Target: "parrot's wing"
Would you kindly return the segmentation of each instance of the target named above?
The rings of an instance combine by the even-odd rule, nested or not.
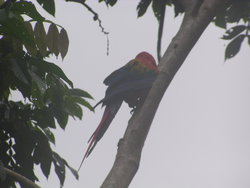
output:
[[[124,66],[118,69],[113,72],[107,77],[105,79],[103,82],[105,85],[111,86],[109,85],[114,85],[118,83],[125,78],[130,77],[128,76],[132,73],[130,73],[131,65],[130,67],[130,62],[135,61],[133,60],[132,60]]]
[[[147,91],[151,88],[153,83],[155,79],[155,76],[154,76],[143,79],[138,79],[133,81],[129,81],[129,80],[125,82],[124,81],[122,85],[117,85],[114,87],[110,87],[107,89],[105,98],[100,102],[103,102],[105,104],[114,99],[119,98],[123,98],[129,94],[127,93],[131,93],[132,94],[141,91]]]
[[[128,97],[126,96],[134,96],[135,99],[136,97],[136,95],[143,95],[143,92],[145,96],[146,95],[148,90],[150,89],[155,79],[155,76],[151,75],[153,76],[145,78],[144,79],[130,80],[122,81],[124,82],[120,85],[111,86],[106,90],[106,94],[104,98],[97,103],[94,107],[94,108],[100,104],[103,103],[103,107],[104,106],[110,103],[111,101],[116,100],[126,100],[124,99]]]
[[[105,97],[101,101],[97,103],[97,105],[101,103],[104,105],[108,104],[109,102],[113,100],[120,99],[124,100],[124,97],[135,95],[134,96],[135,99],[139,93],[146,92],[150,89],[158,73],[154,70],[152,70],[145,66],[141,63],[137,61],[133,60],[123,67],[117,70],[112,73],[105,79],[105,83],[109,85],[109,86],[106,91]]]

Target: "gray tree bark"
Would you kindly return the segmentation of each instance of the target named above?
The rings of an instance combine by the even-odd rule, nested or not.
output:
[[[164,94],[176,73],[183,63],[187,56],[215,15],[217,11],[226,7],[228,0],[179,0],[185,10],[185,14],[179,30],[167,49],[159,65],[160,72],[141,109],[133,115],[128,124],[128,126],[124,136],[120,141],[118,145],[118,150],[114,164],[108,175],[100,188],[127,188],[138,170],[143,146],[152,122],[160,102]]]
[[[3,170],[3,173],[8,176],[12,177],[15,181],[21,183],[29,188],[42,188],[27,178],[9,169],[4,167],[5,168],[1,168],[0,170]]]

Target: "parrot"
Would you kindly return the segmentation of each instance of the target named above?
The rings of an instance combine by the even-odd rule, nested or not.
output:
[[[91,153],[95,147],[97,143],[103,136],[106,131],[120,108],[124,100],[133,111],[137,108],[142,104],[159,72],[156,62],[153,56],[147,52],[143,51],[138,54],[134,59],[130,60],[127,64],[111,73],[103,82],[107,86],[105,97],[98,102],[94,107],[94,109],[101,104],[105,109],[101,120],[95,131],[93,133],[88,142],[89,144],[85,154],[81,162],[80,166],[78,170],[79,171],[81,167],[83,162]]]

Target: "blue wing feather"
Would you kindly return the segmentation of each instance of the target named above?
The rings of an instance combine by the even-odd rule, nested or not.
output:
[[[126,65],[113,72],[107,77],[106,78],[103,82],[104,84],[110,86],[108,85],[113,85],[117,83],[124,78],[128,77],[128,76],[130,73],[129,68],[130,70],[130,68],[127,63]]]
[[[119,99],[123,100],[128,96],[134,97],[135,98],[140,97],[141,94],[142,96],[142,92],[147,92],[151,87],[158,73],[152,70],[151,70],[144,66],[139,62],[134,60],[132,60],[124,66],[117,70],[113,72],[104,80],[104,84],[108,85],[108,87],[105,94],[105,97],[95,105],[95,107],[102,103],[102,107],[108,104],[114,100]]]

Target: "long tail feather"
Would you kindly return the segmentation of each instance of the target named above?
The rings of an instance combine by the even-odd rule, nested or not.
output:
[[[85,159],[86,158],[90,155],[97,143],[102,137],[108,128],[113,119],[118,111],[122,103],[122,101],[116,101],[116,102],[106,106],[103,116],[101,120],[101,121],[96,129],[88,141],[89,145],[85,153],[78,170],[79,171]]]

